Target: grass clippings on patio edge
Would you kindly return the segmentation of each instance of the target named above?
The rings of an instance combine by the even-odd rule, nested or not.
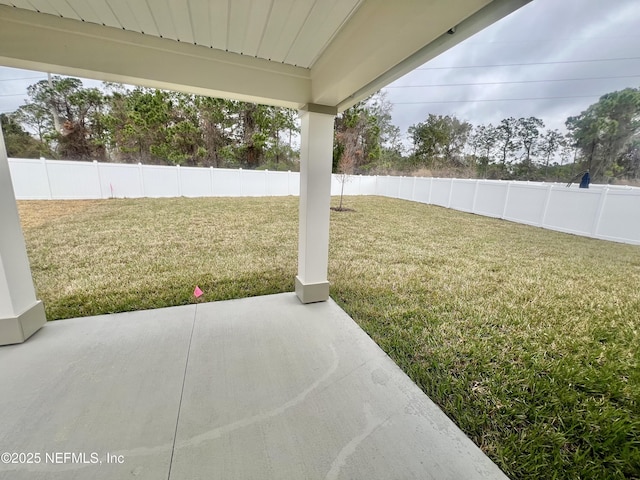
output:
[[[640,479],[640,351],[640,248],[573,236],[404,201],[371,197],[347,198],[352,212],[331,212],[330,276],[332,297],[511,478]],[[297,232],[297,198],[151,199],[80,202],[19,202],[36,286],[50,319],[192,303],[194,286],[202,287],[205,301],[291,291],[296,270]],[[47,217],[48,205],[55,213]]]

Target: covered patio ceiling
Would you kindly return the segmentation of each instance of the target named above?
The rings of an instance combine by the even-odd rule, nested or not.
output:
[[[312,103],[345,109],[478,31],[522,6],[531,0],[144,0],[0,0],[0,64],[8,66],[235,99],[296,108]]]

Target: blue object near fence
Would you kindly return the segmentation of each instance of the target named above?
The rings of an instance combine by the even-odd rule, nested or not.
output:
[[[579,188],[589,188],[590,180],[590,176],[589,171],[588,171],[584,173],[580,182]]]

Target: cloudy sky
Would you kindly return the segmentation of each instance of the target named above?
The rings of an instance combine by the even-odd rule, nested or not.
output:
[[[549,127],[563,130],[567,116],[578,114],[605,93],[640,85],[640,0],[533,0],[533,2],[390,85],[386,90],[388,99],[393,103],[393,121],[404,133],[409,126],[424,120],[429,113],[453,115],[473,123],[497,123],[505,117],[538,116]],[[47,77],[42,73],[0,67],[0,112],[10,112],[25,102],[27,86]],[[85,86],[99,86],[100,82],[87,80]]]
[[[629,87],[640,87],[640,0],[534,0],[529,4],[390,85],[386,90],[388,99],[394,104],[393,121],[405,132],[408,126],[424,120],[429,113],[456,116],[474,123],[498,123],[502,118],[535,116],[543,119],[547,127],[563,129],[567,116],[577,115],[605,93]]]

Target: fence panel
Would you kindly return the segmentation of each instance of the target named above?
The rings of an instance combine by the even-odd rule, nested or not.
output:
[[[362,175],[358,177],[360,195],[376,195],[377,181],[378,177],[374,176],[366,176]]]
[[[606,195],[603,207],[598,219],[597,231],[595,231],[595,236],[600,238],[637,244],[640,245],[640,192],[627,190],[609,190]]]
[[[32,199],[36,200],[52,198],[49,183],[47,172],[47,166],[44,161],[35,159],[25,159],[23,160],[9,159],[9,164],[15,195],[17,199]]]
[[[267,190],[266,194],[269,196],[284,196],[289,195],[289,172],[273,172],[269,171],[268,174]]]
[[[386,196],[393,198],[398,198],[400,191],[400,177],[396,177],[386,176]]]
[[[180,187],[181,195],[187,197],[198,197],[211,196],[211,176],[210,169],[191,167],[180,167]]]
[[[99,170],[102,198],[135,198],[144,196],[141,186],[140,169],[138,165],[130,164],[99,164]]]
[[[289,175],[289,193],[290,195],[299,196],[300,192],[300,176],[299,172],[290,172]]]
[[[144,196],[149,197],[176,197],[181,196],[179,177],[179,172],[176,167],[164,166],[145,166],[141,168],[142,176],[142,181]]]
[[[451,193],[449,207],[460,211],[473,212],[475,193],[476,195],[477,184],[476,180],[452,180],[451,189]]]
[[[414,201],[422,203],[429,203],[430,194],[431,190],[432,178],[417,177],[415,180],[414,197]]]
[[[507,204],[504,210],[504,219],[532,225],[539,225],[542,223],[547,196],[549,192],[549,188],[541,185],[523,184],[510,183],[509,191],[509,195]]]
[[[507,197],[508,183],[496,181],[483,181],[478,184],[478,189],[476,195],[476,199],[474,213],[486,216],[501,218],[504,212],[504,207]]]
[[[352,175],[332,174],[331,187],[331,195],[340,195],[342,191],[344,195],[360,195],[360,175]]]
[[[267,191],[266,184],[268,173],[264,171],[248,170],[241,170],[240,173],[239,178],[242,184],[241,187],[243,196],[265,196]]]
[[[545,227],[564,232],[582,235],[590,235],[600,199],[601,192],[596,190],[559,188],[552,190],[546,216],[544,225]]]
[[[449,206],[449,203],[451,191],[452,179],[448,179],[434,178],[432,182],[431,200],[430,203],[436,205],[447,207]]]
[[[399,180],[399,193],[397,198],[408,200],[412,200],[413,192],[414,181],[414,177],[409,177],[401,176]]]
[[[57,162],[47,162],[47,170],[52,199],[97,199],[101,198],[99,179],[96,168],[92,162],[59,161]]]
[[[212,172],[213,180],[213,189],[212,196],[242,196],[240,179],[239,177],[242,171],[229,169],[216,169]]]
[[[390,196],[388,193],[388,187],[387,189],[388,179],[391,177],[385,176],[379,176],[377,177],[376,188],[376,195],[385,196]]]

